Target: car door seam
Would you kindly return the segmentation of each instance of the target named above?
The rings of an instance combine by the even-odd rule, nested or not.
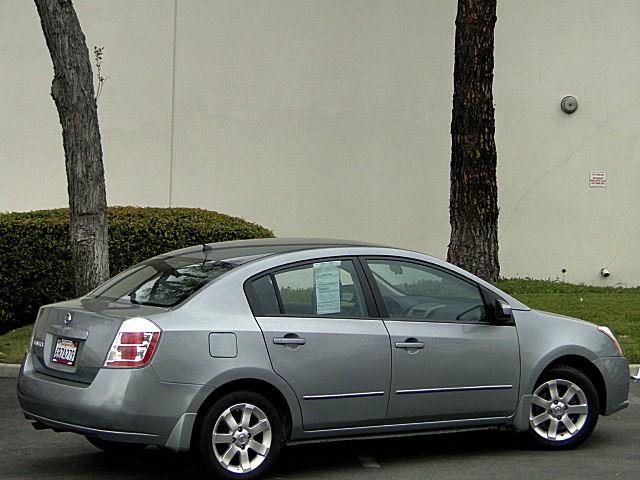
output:
[[[300,413],[302,424],[304,424],[304,415],[302,407],[297,393],[291,384],[281,375],[276,371],[271,355],[265,333],[256,316],[254,314],[254,320],[256,324],[257,324],[262,336],[268,359],[272,369],[272,371],[286,383],[294,394]]]
[[[383,303],[379,304],[376,292],[377,285],[372,285],[370,278],[370,271],[368,266],[366,263],[366,258],[359,255],[355,257],[359,265],[370,294],[376,308],[379,318],[378,318],[382,323],[386,331],[389,345],[389,384],[387,400],[387,404],[385,410],[385,418],[388,418],[389,408],[393,390],[392,391],[393,379],[393,357],[394,355],[392,339],[384,317],[386,313],[386,308]]]

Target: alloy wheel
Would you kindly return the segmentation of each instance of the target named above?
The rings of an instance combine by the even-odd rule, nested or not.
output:
[[[541,384],[533,393],[529,418],[533,431],[543,439],[554,442],[561,442],[575,437],[584,427],[588,418],[589,406],[586,395],[580,387],[571,381],[560,379],[552,379]]]
[[[249,403],[240,403],[227,408],[218,418],[215,423],[211,440],[215,456],[220,465],[229,472],[238,473],[249,473],[261,465],[267,456],[271,447],[272,437],[272,427],[266,414],[258,407]]]

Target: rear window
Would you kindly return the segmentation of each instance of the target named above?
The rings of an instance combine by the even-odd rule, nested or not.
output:
[[[185,300],[209,282],[238,265],[227,261],[211,260],[207,258],[208,251],[202,251],[173,257],[152,259],[137,265],[114,277],[93,291],[88,295],[95,298],[128,303],[166,307],[172,307]]]

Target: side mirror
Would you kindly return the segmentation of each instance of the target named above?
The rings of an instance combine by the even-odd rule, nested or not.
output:
[[[394,264],[390,264],[389,267],[391,271],[397,275],[401,274],[403,273],[403,269],[402,266]]]
[[[511,319],[512,315],[512,307],[507,303],[501,300],[497,299],[495,302],[495,318],[496,322],[501,323],[507,322]]]

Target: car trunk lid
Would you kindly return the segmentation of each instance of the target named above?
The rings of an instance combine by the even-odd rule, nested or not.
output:
[[[91,383],[104,363],[106,356],[123,321],[128,318],[149,316],[167,311],[166,308],[125,303],[85,297],[78,299],[47,306],[41,308],[34,330],[34,337],[31,347],[34,360],[34,367],[38,372],[64,379],[86,383]]]

